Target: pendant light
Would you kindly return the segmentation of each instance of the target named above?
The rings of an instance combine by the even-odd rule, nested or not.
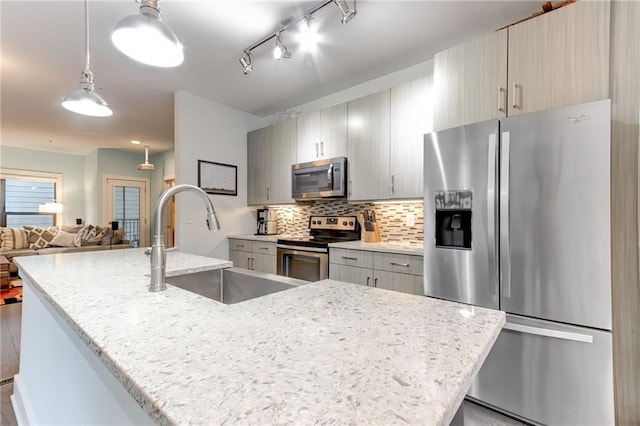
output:
[[[140,14],[131,15],[121,20],[113,29],[111,37],[114,44],[122,53],[135,60],[148,65],[168,68],[180,65],[184,61],[183,47],[175,34],[162,20],[159,4],[159,0],[141,0]]]
[[[62,106],[68,110],[83,115],[99,117],[107,117],[114,114],[105,101],[95,90],[93,75],[90,69],[89,36],[89,23],[88,0],[85,0],[85,52],[86,54],[85,67],[82,73],[79,88],[68,94],[62,101]]]

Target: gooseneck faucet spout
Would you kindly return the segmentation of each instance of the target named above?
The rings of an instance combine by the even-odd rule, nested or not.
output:
[[[161,195],[156,204],[155,211],[155,216],[153,226],[153,238],[152,247],[144,253],[150,256],[151,272],[151,281],[149,291],[153,292],[167,290],[165,279],[166,271],[166,252],[162,230],[162,219],[164,207],[167,203],[175,194],[185,191],[193,192],[200,196],[206,204],[207,212],[207,219],[206,221],[208,229],[212,231],[220,229],[219,223],[217,218],[213,204],[207,193],[200,188],[196,186],[188,184],[181,184],[168,189]]]

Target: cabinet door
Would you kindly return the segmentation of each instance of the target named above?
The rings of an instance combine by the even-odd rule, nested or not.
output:
[[[424,135],[432,131],[432,100],[431,95],[432,77],[425,77],[391,88],[391,97],[390,148],[391,198],[423,198],[423,157]]]
[[[330,279],[340,281],[368,286],[372,285],[372,275],[373,271],[371,269],[361,268],[338,264],[330,264],[329,269],[329,275]]]
[[[390,115],[390,91],[386,90],[348,103],[348,197],[349,201],[364,200],[389,199],[390,194],[389,161]]]
[[[419,295],[424,295],[423,281],[423,277],[414,275],[375,270],[374,273],[374,287],[390,290],[402,292]]]
[[[296,149],[295,145],[297,128],[295,119],[291,119],[286,121],[272,125],[265,129],[264,138],[265,160],[267,171],[266,204],[282,204],[293,203],[291,187],[291,166],[295,163]]]
[[[507,79],[507,30],[505,29],[436,54],[434,58],[434,130],[440,130],[502,117],[506,115]]]
[[[512,115],[577,104],[608,98],[609,90],[610,3],[606,1],[580,1],[509,28],[509,60],[508,69],[510,94],[508,115]]]
[[[319,156],[322,158],[347,157],[347,104],[345,103],[324,109],[320,111],[319,148]]]
[[[229,250],[229,259],[233,264],[234,267],[249,269],[251,268],[251,262],[252,254],[247,252],[235,250]]]
[[[276,274],[276,256],[274,255],[263,254],[257,253],[252,254],[253,259],[252,264],[252,269],[256,271],[268,273],[272,274]]]
[[[247,201],[248,205],[263,205],[267,203],[266,176],[266,169],[267,165],[264,159],[264,129],[259,129],[248,133],[247,138]]]
[[[320,128],[321,114],[319,110],[318,111],[303,115],[297,118],[297,131],[296,154],[296,162],[299,163],[314,161],[320,159]]]

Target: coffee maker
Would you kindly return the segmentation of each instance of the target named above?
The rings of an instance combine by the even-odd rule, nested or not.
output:
[[[257,209],[257,228],[256,235],[273,235],[277,233],[277,213],[274,211],[267,208]]]

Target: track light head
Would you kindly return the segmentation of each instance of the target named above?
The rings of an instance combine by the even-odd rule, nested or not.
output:
[[[273,55],[276,60],[280,60],[282,58],[288,59],[291,58],[291,54],[286,47],[282,42],[281,37],[279,32],[275,37],[275,46],[273,51]]]
[[[243,67],[243,71],[244,75],[246,75],[253,71],[252,63],[251,60],[251,56],[250,52],[246,51],[245,56],[240,58],[239,61],[242,67]]]
[[[355,2],[357,0],[354,0],[354,6],[352,10],[345,0],[334,0],[334,3],[338,6],[340,10],[343,15],[341,21],[342,25],[348,23],[357,13]]]

